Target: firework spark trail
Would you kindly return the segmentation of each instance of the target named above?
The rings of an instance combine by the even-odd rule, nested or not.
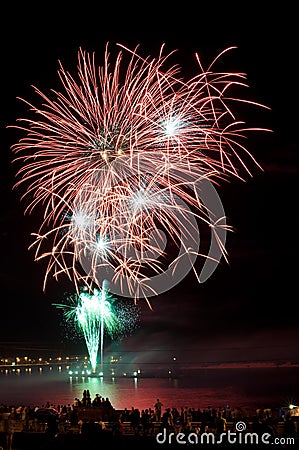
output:
[[[63,273],[73,279],[77,287],[82,281],[89,286],[96,281],[99,269],[112,269],[114,274],[112,281],[121,285],[121,290],[136,298],[157,295],[156,291],[147,286],[149,277],[146,270],[158,273],[164,270],[161,260],[165,255],[164,230],[191,261],[194,254],[199,254],[194,219],[209,225],[224,256],[225,250],[221,232],[228,228],[223,217],[214,213],[202,199],[201,187],[205,180],[215,183],[235,177],[243,179],[242,173],[251,174],[247,161],[260,167],[243,143],[248,131],[262,129],[248,127],[236,117],[231,104],[242,102],[261,107],[266,106],[240,98],[234,98],[230,93],[232,89],[246,87],[245,74],[213,71],[214,64],[229,48],[220,53],[205,71],[197,54],[196,59],[200,73],[189,80],[185,80],[178,65],[169,63],[175,52],[164,55],[164,44],[157,58],[142,58],[135,47],[133,51],[119,44],[120,49],[113,64],[107,45],[102,66],[97,66],[94,56],[80,49],[78,53],[77,80],[61,65],[58,72],[63,88],[61,92],[52,90],[49,96],[34,88],[42,103],[39,107],[26,101],[33,113],[33,118],[18,119],[23,125],[13,125],[27,134],[11,147],[16,161],[21,163],[16,184],[25,188],[22,199],[29,200],[25,212],[42,209],[44,218],[32,246],[36,248],[35,260],[48,259],[45,282],[50,274],[56,277]],[[87,257],[89,261],[88,267],[82,263]],[[172,266],[177,265],[180,255]]]
[[[104,337],[105,331],[112,337],[118,337],[131,330],[133,322],[136,323],[138,315],[138,311],[134,310],[134,316],[129,314],[128,308],[123,309],[114,305],[115,299],[109,292],[104,282],[102,291],[95,289],[91,294],[82,290],[79,295],[76,294],[74,299],[71,295],[66,304],[55,304],[54,306],[63,310],[64,317],[69,325],[72,321],[78,329],[82,332],[87,348],[91,365],[93,371],[97,370],[98,360],[98,353],[100,349],[100,362],[101,370],[103,367],[103,359]]]

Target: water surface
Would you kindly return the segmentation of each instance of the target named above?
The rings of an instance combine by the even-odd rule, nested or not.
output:
[[[89,389],[92,399],[97,393],[104,397],[108,397],[115,408],[120,409],[135,407],[141,409],[152,407],[158,397],[165,407],[175,407],[180,408],[184,406],[199,408],[224,406],[229,403],[231,407],[239,407],[254,410],[258,407],[267,407],[278,408],[290,403],[299,404],[299,368],[278,368],[208,369],[204,369],[176,378],[128,378],[122,377],[92,378],[80,375],[70,377],[66,368],[46,367],[41,370],[34,368],[29,372],[22,369],[18,372],[0,373],[0,403],[15,405],[27,404],[34,406],[40,406],[48,402],[55,405],[62,404],[72,404],[76,397],[82,399],[83,389]]]

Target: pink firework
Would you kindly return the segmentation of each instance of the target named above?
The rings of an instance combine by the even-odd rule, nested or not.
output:
[[[176,269],[183,254],[187,256],[193,268],[193,256],[199,254],[197,222],[201,221],[209,226],[225,257],[225,248],[220,238],[221,230],[228,228],[224,217],[214,214],[213,207],[202,199],[202,181],[214,183],[233,177],[242,178],[242,172],[250,174],[247,160],[259,166],[242,142],[250,130],[263,130],[250,128],[236,118],[232,106],[240,101],[262,107],[263,105],[234,97],[229,93],[236,88],[246,86],[244,74],[213,72],[214,64],[229,48],[220,54],[205,71],[197,54],[195,58],[200,73],[187,81],[182,75],[180,66],[168,64],[175,52],[164,55],[163,45],[157,58],[142,58],[135,47],[133,51],[121,45],[114,62],[106,45],[103,66],[97,66],[95,56],[79,49],[76,79],[60,65],[58,72],[63,88],[60,92],[52,90],[48,95],[34,88],[41,101],[39,107],[27,102],[33,114],[32,118],[18,119],[23,125],[13,126],[24,131],[26,135],[11,147],[16,160],[22,164],[16,185],[24,187],[24,197],[27,201],[26,211],[30,213],[36,208],[43,213],[43,221],[32,245],[36,247],[36,259],[49,259],[44,284],[51,273],[57,278],[61,272],[68,275],[77,285],[83,281],[89,286],[94,282],[100,284],[107,271],[112,270],[111,283],[120,287],[118,293],[136,298],[155,296],[159,290],[150,285],[149,280],[165,271],[166,242],[168,238],[182,249],[170,265],[172,274]]]

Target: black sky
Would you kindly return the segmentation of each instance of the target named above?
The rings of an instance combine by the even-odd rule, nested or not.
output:
[[[132,48],[139,44],[145,55],[156,55],[164,42],[168,50],[178,49],[178,61],[187,72],[193,64],[193,56],[196,51],[207,64],[222,50],[232,45],[238,47],[226,60],[225,70],[247,72],[251,99],[269,106],[271,111],[256,111],[248,119],[259,127],[271,128],[274,132],[251,135],[247,145],[263,168],[244,182],[234,180],[218,190],[229,222],[236,230],[228,236],[227,245],[229,265],[223,261],[211,278],[204,284],[198,285],[191,273],[180,285],[152,300],[153,312],[142,304],[141,326],[126,344],[136,349],[140,344],[149,346],[192,345],[199,349],[207,348],[214,352],[211,358],[218,359],[224,348],[238,347],[253,360],[256,348],[262,348],[264,357],[285,357],[291,359],[299,359],[296,343],[299,335],[298,318],[297,260],[298,246],[298,108],[297,35],[296,12],[284,2],[282,8],[271,6],[271,11],[262,12],[253,7],[203,7],[188,5],[186,9],[161,8],[150,3],[142,11],[125,6],[95,7],[84,1],[80,8],[64,12],[52,4],[42,10],[36,10],[11,4],[1,16],[7,27],[1,29],[1,163],[0,167],[2,207],[0,213],[1,264],[0,269],[1,293],[0,341],[29,340],[60,342],[62,338],[56,311],[51,304],[58,301],[70,286],[63,278],[59,283],[51,282],[46,292],[42,291],[44,268],[33,261],[33,254],[27,250],[31,240],[30,233],[36,231],[32,219],[24,214],[19,192],[12,190],[14,175],[9,147],[16,141],[15,131],[5,128],[23,114],[23,106],[15,97],[33,98],[32,84],[46,91],[58,85],[58,59],[67,68],[75,68],[79,46],[102,56],[107,41],[114,45],[118,42]]]

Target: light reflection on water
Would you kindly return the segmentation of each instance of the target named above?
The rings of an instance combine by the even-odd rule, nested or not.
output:
[[[61,404],[72,404],[75,398],[82,398],[83,390],[88,389],[93,399],[97,393],[104,397],[108,397],[115,408],[119,409],[135,407],[141,409],[152,407],[159,397],[165,407],[175,407],[180,408],[186,406],[198,408],[225,406],[228,402],[232,407],[248,408],[252,410],[257,407],[280,406],[292,399],[299,401],[298,369],[207,369],[199,371],[195,374],[176,379],[166,378],[96,378],[79,375],[70,377],[65,368],[47,367],[42,369],[33,367],[29,372],[24,369],[0,373],[0,403],[12,405],[29,404],[33,406],[43,405],[48,401],[56,405]]]

